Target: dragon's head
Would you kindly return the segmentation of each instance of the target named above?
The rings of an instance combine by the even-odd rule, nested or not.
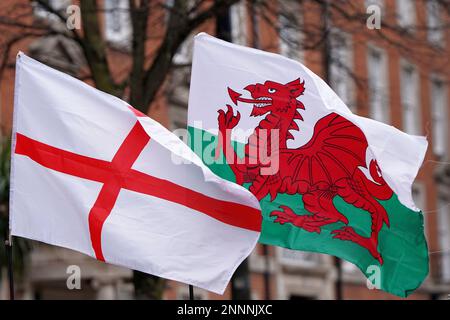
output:
[[[305,83],[300,81],[300,78],[293,81],[285,84],[278,83],[273,81],[267,81],[263,84],[258,83],[246,86],[244,89],[250,93],[251,98],[243,98],[242,95],[228,88],[229,95],[235,105],[237,105],[238,101],[253,104],[251,116],[261,116],[269,112],[277,115],[291,117],[295,115],[297,119],[301,118],[296,109],[304,109],[303,104],[296,99],[303,94],[305,89],[304,86]]]

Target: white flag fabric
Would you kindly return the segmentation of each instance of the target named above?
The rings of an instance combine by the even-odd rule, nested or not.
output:
[[[306,88],[302,95],[302,105],[311,106],[301,113],[301,130],[296,132],[294,126],[290,132],[293,137],[288,143],[287,148],[297,148],[306,144],[313,135],[314,126],[310,124],[333,112],[348,119],[362,129],[370,147],[371,157],[376,159],[386,181],[394,191],[403,205],[414,210],[418,210],[412,198],[411,186],[423,161],[428,145],[426,137],[409,135],[389,125],[353,114],[345,104],[326,83],[303,64],[280,55],[233,44],[217,39],[205,33],[200,33],[195,37],[194,56],[189,101],[188,126],[207,131],[214,135],[218,134],[217,115],[218,108],[226,110],[225,106],[233,102],[230,98],[234,90],[244,88],[249,89],[249,84],[266,83],[264,82],[284,84],[297,79],[301,80]],[[234,141],[246,143],[254,128],[259,125],[262,117],[267,111],[263,104],[256,105],[252,114],[252,108],[240,108],[240,122],[234,127],[239,134],[231,133]],[[236,102],[246,100],[235,95]],[[242,90],[250,96],[249,90]]]
[[[181,140],[156,122],[131,107],[124,101],[95,89],[84,83],[19,53],[17,59],[13,129],[10,204],[10,224],[12,234],[72,249],[104,261],[170,279],[187,283],[218,293],[223,293],[235,269],[252,251],[260,235],[261,216],[258,200],[244,188],[215,176]]]
[[[419,287],[428,273],[428,252],[424,232],[423,215],[413,202],[412,185],[425,156],[427,145],[426,137],[409,135],[389,125],[354,114],[327,84],[303,64],[276,54],[237,45],[220,40],[203,33],[195,36],[188,114],[188,127],[191,134],[191,147],[216,174],[247,188],[260,200],[263,218],[260,242],[292,249],[331,254],[355,264],[373,282],[373,266],[380,269],[380,289],[404,297]]]

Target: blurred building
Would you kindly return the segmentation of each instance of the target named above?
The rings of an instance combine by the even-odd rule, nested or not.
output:
[[[303,42],[311,41],[310,36],[299,31],[299,25],[321,24],[323,9],[313,1],[280,0],[271,2],[276,10],[264,18],[255,6],[241,0],[226,13],[203,28],[210,33],[218,32],[223,37],[233,42],[279,53],[302,62],[315,72],[325,78],[328,70],[329,82],[338,94],[355,113],[387,123],[411,134],[426,135],[431,144],[413,190],[416,204],[424,212],[432,271],[426,281],[410,298],[417,299],[429,299],[446,298],[450,291],[450,166],[448,161],[449,139],[448,125],[450,118],[449,101],[450,59],[450,31],[439,28],[450,21],[448,13],[436,10],[435,1],[393,0],[359,0],[352,3],[364,13],[368,5],[378,5],[384,22],[404,28],[401,38],[387,27],[381,30],[355,29],[352,23],[330,18],[329,51],[318,48],[306,50]],[[347,299],[392,299],[396,297],[383,292],[368,289],[363,274],[350,263],[342,262],[339,269],[333,256],[269,247],[265,251],[260,245],[249,258],[251,295],[255,299],[333,299],[337,297],[337,282],[342,281],[342,298]],[[18,288],[24,298],[104,298],[109,299],[132,298],[132,271],[104,264],[74,252],[37,243],[31,255],[28,269]],[[189,66],[192,56],[192,40],[188,38],[174,59],[175,67],[164,88],[164,93],[151,108],[150,115],[171,129],[186,128],[187,107],[190,70]],[[109,8],[101,19],[104,34],[110,46],[111,64],[115,76],[120,78],[123,70],[129,67],[128,51],[131,29],[129,17],[126,11],[128,0],[104,0],[105,8]],[[86,68],[78,47],[67,39],[52,35],[38,39],[19,42],[16,47],[42,61],[76,75]],[[4,135],[10,131],[14,80],[14,71],[9,67],[1,80],[1,122]],[[82,273],[82,290],[68,290],[66,286],[68,265],[79,265]],[[188,285],[168,281],[165,297],[169,299],[188,299]],[[232,291],[229,287],[223,297],[195,288],[196,299],[229,299]],[[31,19],[51,21],[52,16],[35,5]],[[378,32],[397,39],[395,44],[373,34]],[[49,1],[54,6],[67,6],[71,1]],[[19,1],[4,1],[0,6],[5,8]],[[426,44],[423,50],[410,39]],[[6,295],[5,281],[2,281],[3,291]],[[429,31],[419,26],[430,26]],[[324,59],[324,54],[329,54],[329,59]]]

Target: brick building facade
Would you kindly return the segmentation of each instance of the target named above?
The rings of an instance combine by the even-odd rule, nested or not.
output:
[[[224,21],[212,21],[204,25],[201,30],[214,34],[220,28],[233,42],[275,52],[303,62],[312,70],[325,78],[328,69],[329,83],[354,112],[386,123],[412,134],[426,135],[431,144],[413,190],[416,203],[424,212],[431,264],[430,275],[425,282],[410,298],[417,299],[446,298],[450,291],[450,197],[448,152],[450,144],[448,125],[450,118],[448,82],[450,78],[450,30],[438,28],[450,21],[450,17],[434,7],[434,1],[392,0],[354,1],[347,11],[358,10],[363,13],[369,5],[377,5],[381,10],[383,24],[379,31],[361,27],[361,23],[343,19],[341,14],[334,14],[331,6],[329,42],[330,65],[324,64],[324,51],[320,46],[306,50],[304,43],[313,41],[314,37],[296,30],[296,25],[321,27],[323,10],[315,1],[269,1],[268,15],[264,16],[244,0],[231,7]],[[132,298],[131,271],[103,264],[73,252],[39,244],[31,255],[31,263],[20,289],[24,298]],[[269,293],[271,299],[336,299],[336,282],[338,274],[334,258],[326,255],[269,247],[266,257],[260,245],[249,259],[252,298],[261,299],[266,298],[265,279],[269,278]],[[8,60],[12,62],[17,51],[21,50],[45,62],[77,75],[82,74],[86,66],[76,45],[59,36],[49,36],[44,38],[28,39],[16,42]],[[189,74],[189,67],[176,67],[167,80],[163,90],[151,108],[150,115],[171,129],[186,127]],[[115,77],[119,79],[125,75],[130,66],[127,44],[131,30],[129,18],[124,10],[109,10],[101,19],[102,28],[110,46],[110,63]],[[341,267],[343,299],[391,299],[395,297],[380,291],[367,289],[365,279],[356,267],[344,262]],[[4,136],[10,132],[13,100],[14,70],[8,63],[0,83],[1,126]],[[71,264],[80,265],[83,273],[83,290],[78,292],[66,290],[66,267]],[[165,297],[169,299],[188,298],[188,286],[168,281]],[[188,39],[175,57],[175,62],[181,66],[189,64],[192,53],[192,40]],[[228,299],[232,296],[229,288],[223,297],[196,288],[196,298]],[[126,7],[128,0],[104,0],[105,8]],[[34,7],[30,20],[52,19],[46,12]],[[2,1],[0,12],[5,12],[21,1]],[[54,5],[67,6],[71,1],[51,1]],[[151,40],[148,45],[149,52],[159,43]],[[17,7],[11,16],[17,15],[19,10],[31,10],[27,8]],[[396,31],[391,26],[399,26]]]

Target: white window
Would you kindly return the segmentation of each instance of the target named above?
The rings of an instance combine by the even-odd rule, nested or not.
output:
[[[173,59],[174,64],[183,65],[188,64],[192,62],[193,46],[193,35],[189,35],[180,46]]]
[[[43,19],[47,19],[51,21],[56,21],[60,22],[59,18],[46,10],[43,6],[41,6],[38,2],[34,1],[32,4],[33,8],[33,12],[36,17]],[[64,16],[66,13],[66,8],[71,4],[71,0],[49,0],[48,5],[54,10],[58,12],[61,12]]]
[[[368,54],[368,74],[369,96],[370,116],[375,120],[380,121],[385,123],[389,123],[390,119],[389,92],[388,88],[389,86],[387,72],[387,57],[384,51],[378,48],[369,47]]]
[[[443,197],[439,197],[438,202],[438,235],[440,247],[440,252],[441,260],[440,258],[441,266],[441,271],[442,279],[446,282],[450,282],[450,207],[448,201]]]
[[[442,14],[440,6],[437,0],[428,0],[427,3],[427,18],[428,36],[428,40],[432,43],[438,45],[443,46],[444,42],[444,34],[443,27]]]
[[[353,70],[353,54],[351,36],[337,29],[333,29],[330,38],[331,63],[330,68],[330,80],[331,86],[336,93],[350,109],[354,110],[354,93]]]
[[[249,17],[247,15],[246,2],[242,0],[237,3],[231,6],[230,10],[231,30],[231,36],[232,42],[241,45],[247,45],[247,37],[248,39],[247,30],[247,22]]]
[[[292,59],[297,60],[302,60],[303,57],[300,44],[302,40],[302,36],[300,30],[301,22],[299,17],[301,16],[301,10],[299,2],[280,2],[279,19],[278,18],[279,28],[280,50],[280,54]]]
[[[312,267],[316,266],[322,262],[321,255],[317,253],[293,250],[284,248],[277,248],[278,257],[281,264],[286,266],[295,267]]]
[[[418,73],[415,67],[407,63],[403,63],[401,69],[401,75],[400,79],[401,85],[401,100],[403,116],[403,130],[408,133],[417,135],[421,133],[420,118],[421,120],[420,111],[420,103],[419,78]]]
[[[129,7],[129,0],[105,0],[104,6],[105,12],[105,35],[107,40],[114,44],[122,46],[126,46],[130,45],[132,30]]]
[[[398,24],[402,27],[406,29],[409,29],[413,27],[416,23],[416,0],[397,0],[396,2],[397,6],[397,10]]]
[[[371,6],[378,6],[380,8],[380,12],[383,14],[384,13],[385,3],[384,5],[384,0],[365,0],[365,3],[366,9]]]
[[[356,265],[348,261],[341,259],[341,270],[346,273],[354,273],[358,271],[359,269]]]
[[[436,155],[440,156],[444,156],[446,152],[446,148],[448,132],[447,131],[447,115],[446,111],[448,107],[447,102],[447,92],[446,87],[443,81],[438,79],[433,79],[431,82],[431,109],[432,113],[433,143],[433,150]]]

